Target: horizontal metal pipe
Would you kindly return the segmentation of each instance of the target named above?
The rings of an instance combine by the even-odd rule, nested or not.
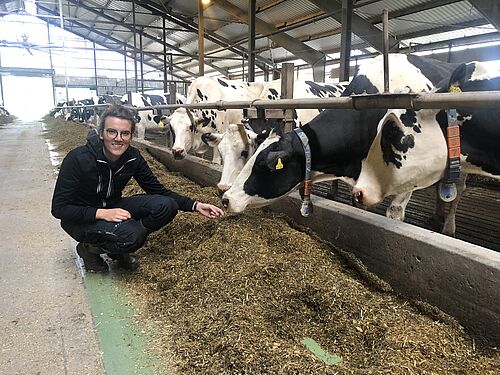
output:
[[[162,105],[146,107],[128,107],[140,111],[155,109],[175,109],[183,107],[193,109],[240,109],[253,107],[264,109],[365,109],[369,108],[416,109],[473,108],[500,108],[500,91],[482,91],[480,92],[446,93],[394,94],[354,95],[345,97],[305,99],[284,99],[270,100],[258,99],[251,101],[220,101],[203,103]],[[63,107],[66,108],[82,107],[84,106]],[[99,105],[89,105],[94,107]]]

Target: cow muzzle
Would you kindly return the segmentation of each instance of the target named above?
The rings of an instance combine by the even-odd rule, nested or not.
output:
[[[231,185],[224,184],[218,183],[217,186],[217,190],[220,197],[222,197],[224,193],[230,189],[231,187]]]
[[[356,204],[364,205],[363,200],[363,192],[362,190],[358,188],[354,188],[352,194],[353,199]]]
[[[173,148],[172,151],[173,156],[175,160],[180,160],[184,159],[185,155],[185,152],[183,148]]]

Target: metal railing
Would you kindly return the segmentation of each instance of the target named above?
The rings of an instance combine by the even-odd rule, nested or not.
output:
[[[396,94],[388,93],[355,95],[343,97],[304,99],[287,99],[267,100],[261,99],[242,101],[225,101],[207,102],[191,104],[178,104],[160,105],[144,107],[124,106],[137,111],[185,108],[192,109],[215,109],[219,110],[255,108],[260,109],[375,109],[391,108],[396,109],[413,109],[417,110],[424,109],[463,108],[500,108],[500,91],[482,91],[480,92],[445,93],[422,93]],[[93,104],[95,105],[56,107],[67,109],[97,107],[105,107],[112,104]]]

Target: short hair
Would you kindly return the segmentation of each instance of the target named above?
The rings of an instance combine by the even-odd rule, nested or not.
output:
[[[136,119],[131,110],[130,110],[122,105],[117,104],[113,104],[104,111],[100,117],[99,125],[98,130],[101,133],[104,129],[105,121],[107,117],[114,117],[130,121],[131,125],[131,132],[134,133],[136,124]]]

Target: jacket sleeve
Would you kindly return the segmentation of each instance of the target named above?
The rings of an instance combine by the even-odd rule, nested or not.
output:
[[[168,189],[162,184],[158,180],[149,167],[145,159],[139,153],[138,160],[138,166],[134,178],[144,191],[148,194],[157,194],[170,197],[176,201],[182,211],[194,211],[194,207],[195,201],[190,198],[174,192]]]
[[[81,170],[75,157],[71,151],[63,160],[56,183],[52,200],[52,207],[51,212],[53,216],[64,221],[76,223],[92,223],[96,221],[95,217],[97,208],[88,206],[84,206],[74,205],[75,197],[78,193],[78,188],[82,179]]]

